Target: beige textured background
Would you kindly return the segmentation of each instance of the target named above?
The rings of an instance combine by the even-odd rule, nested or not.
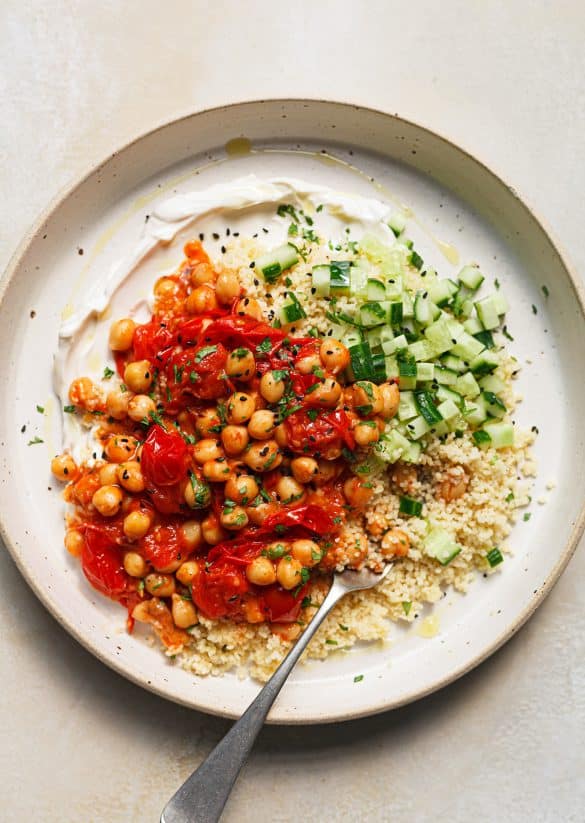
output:
[[[0,0],[0,264],[5,264],[26,227],[54,193],[75,175],[142,130],[191,110],[239,99],[292,95],[343,97],[395,111],[447,134],[494,166],[543,214],[579,269],[585,272],[585,167],[583,156],[585,125],[585,7],[580,0],[412,0],[406,3],[393,0],[216,0],[212,2],[168,0]],[[585,553],[580,551],[543,607],[515,639],[483,666],[447,690],[400,711],[334,728],[266,728],[224,818],[232,823],[303,820],[480,823],[582,821],[585,807],[585,610],[582,597]],[[3,821],[156,822],[166,799],[227,729],[228,723],[180,709],[144,692],[103,667],[61,630],[26,588],[8,555],[0,553],[0,817]]]

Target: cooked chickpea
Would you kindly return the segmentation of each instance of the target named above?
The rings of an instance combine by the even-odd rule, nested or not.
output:
[[[342,343],[334,339],[330,338],[323,341],[320,347],[319,354],[321,361],[326,370],[334,374],[337,374],[346,369],[350,362],[350,356],[347,347]]]
[[[202,465],[209,460],[214,460],[223,456],[223,452],[220,443],[220,441],[215,438],[204,438],[195,444],[193,451],[193,455],[196,462]]]
[[[247,446],[249,442],[249,435],[246,426],[227,425],[222,431],[221,436],[221,440],[226,453],[231,457],[241,454]]]
[[[350,505],[357,508],[365,505],[370,499],[373,493],[371,485],[365,483],[359,477],[351,477],[346,480],[343,487],[344,494],[347,500]]]
[[[288,432],[285,424],[281,423],[275,428],[274,433],[274,438],[279,446],[284,449],[288,444]]]
[[[227,537],[227,533],[221,526],[215,514],[210,514],[201,523],[202,534],[205,542],[211,545],[215,545],[223,541]]]
[[[382,397],[382,408],[380,411],[381,416],[386,420],[390,420],[397,414],[400,400],[399,395],[399,386],[395,383],[385,383],[379,386],[379,391]]]
[[[113,390],[108,393],[106,400],[106,408],[109,416],[110,416],[116,420],[124,420],[128,414],[129,401],[131,400],[132,396],[130,392],[119,390]]]
[[[357,412],[365,416],[371,416],[381,414],[383,407],[383,397],[378,386],[369,381],[359,381],[351,386],[351,400]]]
[[[262,396],[268,403],[273,404],[278,403],[284,394],[285,388],[284,380],[278,378],[273,371],[267,371],[262,377],[260,381],[260,392]]]
[[[218,276],[215,287],[217,298],[222,305],[229,305],[240,295],[240,283],[238,277],[235,272],[227,271],[223,271]]]
[[[210,264],[203,262],[199,262],[193,266],[190,275],[191,284],[195,287],[215,282],[217,276],[214,269]]]
[[[242,347],[234,350],[228,356],[226,364],[226,373],[231,378],[246,382],[250,380],[254,377],[256,365],[253,353],[247,348]]]
[[[68,529],[65,535],[64,542],[66,549],[72,556],[77,557],[81,555],[85,541],[81,533],[74,529]]]
[[[126,537],[130,540],[138,540],[145,536],[149,531],[152,521],[151,517],[147,512],[136,510],[127,514],[123,522],[123,530]]]
[[[71,455],[65,453],[60,455],[55,456],[51,462],[51,471],[56,478],[62,482],[67,482],[74,479],[79,471],[77,465]]]
[[[176,572],[176,578],[184,585],[190,585],[200,573],[200,564],[194,560],[190,560],[181,564],[181,565]]]
[[[179,529],[179,536],[182,544],[188,552],[194,552],[201,545],[202,537],[201,524],[196,520],[188,520],[183,522]]]
[[[214,437],[217,433],[217,427],[221,427],[221,421],[217,410],[212,408],[208,408],[204,410],[197,416],[195,426],[197,433],[202,437]]]
[[[298,586],[302,581],[301,573],[303,566],[297,559],[288,555],[279,560],[276,573],[278,583],[285,589],[290,590]]]
[[[276,440],[268,441],[253,443],[245,454],[244,459],[245,464],[255,472],[264,472],[277,467],[283,461]]]
[[[205,508],[211,503],[211,490],[208,484],[198,479],[193,473],[185,485],[183,495],[185,501],[190,508],[199,509]]]
[[[131,391],[138,393],[143,393],[148,391],[152,385],[153,377],[152,367],[148,360],[132,361],[127,365],[124,371],[124,382]]]
[[[230,467],[225,460],[225,457],[213,460],[209,460],[204,463],[202,469],[203,475],[205,479],[211,482],[226,482],[231,473]]]
[[[275,424],[275,413],[267,409],[261,409],[254,412],[248,424],[248,431],[251,437],[257,440],[263,440],[270,439],[273,435]]]
[[[130,577],[140,578],[144,577],[148,571],[148,564],[142,556],[138,552],[129,551],[124,554],[123,561],[123,565],[125,570]]]
[[[205,314],[218,308],[218,302],[214,288],[208,285],[200,285],[193,289],[193,290],[187,298],[185,305],[187,312],[198,315]]]
[[[120,463],[117,470],[117,478],[119,485],[129,492],[136,493],[143,491],[145,487],[145,479],[142,473],[140,465],[137,461],[127,461],[129,462]]]
[[[318,487],[323,486],[335,479],[340,472],[341,466],[333,461],[325,460],[317,460],[318,470],[313,479],[313,483]]]
[[[320,547],[315,541],[308,539],[300,539],[293,542],[291,548],[292,556],[304,566],[312,567],[316,565],[320,562],[322,554]]]
[[[248,525],[248,516],[245,509],[239,505],[229,506],[226,505],[222,510],[220,517],[220,524],[226,529],[230,531],[237,531]]]
[[[196,624],[198,620],[196,609],[192,601],[188,600],[177,594],[172,594],[172,605],[171,609],[173,621],[178,628],[186,629]]]
[[[177,293],[178,287],[177,281],[170,277],[161,277],[155,283],[153,291],[157,298],[168,298],[172,297]]]
[[[285,504],[301,500],[305,495],[305,489],[294,477],[284,476],[278,480],[275,488],[281,502]]]
[[[86,377],[82,377],[74,380],[70,385],[68,395],[71,404],[78,406],[86,410],[93,411],[99,410],[103,403],[103,394],[101,388],[96,385],[93,381]]]
[[[224,491],[227,498],[239,504],[245,505],[255,499],[259,492],[259,488],[255,479],[249,475],[242,475],[238,476],[232,476],[226,483]]]
[[[256,408],[254,399],[251,395],[240,392],[237,392],[230,397],[227,406],[227,414],[228,422],[234,425],[241,425],[247,423],[251,418]]]
[[[105,454],[109,461],[116,463],[120,463],[127,460],[135,455],[138,445],[138,441],[133,437],[125,435],[115,435],[109,438],[104,447]]]
[[[249,316],[259,321],[263,320],[263,314],[259,303],[253,298],[246,297],[239,300],[236,306],[236,314],[240,316]]]
[[[275,567],[271,560],[266,557],[259,556],[253,560],[246,568],[246,576],[250,583],[260,586],[266,586],[275,583],[277,578]]]
[[[283,642],[291,642],[297,639],[301,633],[301,627],[295,623],[272,623],[270,627],[273,634],[277,635]]]
[[[335,380],[331,378],[326,378],[312,391],[306,395],[306,399],[310,405],[328,408],[335,408],[340,400],[342,392],[341,385]]]
[[[317,461],[315,459],[308,457],[299,457],[293,459],[290,465],[293,476],[299,483],[307,484],[311,482],[318,473],[319,469]]]
[[[117,474],[118,464],[114,463],[106,463],[99,469],[98,474],[100,485],[116,485],[118,481]]]
[[[279,505],[275,502],[264,502],[248,506],[246,510],[250,521],[255,525],[259,526],[263,524],[266,518],[278,512],[280,509]]]
[[[410,541],[408,536],[402,529],[393,528],[386,532],[383,537],[381,543],[381,553],[383,557],[400,556],[407,556],[410,546]]]
[[[295,361],[295,369],[299,372],[305,375],[312,374],[315,370],[319,370],[322,364],[318,352],[313,354],[307,355]]]
[[[129,318],[123,318],[113,323],[110,328],[109,337],[109,346],[111,350],[123,352],[131,348],[133,341],[133,337],[136,326],[135,322]]]
[[[158,573],[149,573],[145,579],[145,587],[149,593],[158,597],[170,597],[175,591],[176,587],[174,577],[168,574]]]
[[[122,503],[123,497],[122,491],[119,487],[112,485],[100,487],[94,494],[92,498],[92,503],[99,513],[105,517],[112,517],[116,515],[120,509]]]
[[[156,412],[156,404],[148,395],[142,394],[137,394],[128,402],[128,416],[135,422],[140,422],[145,419],[149,420],[151,414]]]
[[[364,447],[376,442],[379,440],[379,430],[375,421],[362,421],[357,423],[353,429],[353,433],[355,438],[356,444],[361,447]]]

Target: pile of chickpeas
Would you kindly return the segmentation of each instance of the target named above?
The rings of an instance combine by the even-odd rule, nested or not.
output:
[[[273,407],[282,399],[287,385],[278,371],[267,370],[258,381],[256,357],[252,349],[242,345],[229,353],[224,371],[239,388],[222,401],[222,415],[216,403],[200,409],[180,411],[176,419],[183,433],[196,439],[192,449],[194,475],[183,482],[180,491],[186,510],[194,513],[179,523],[180,538],[188,556],[205,546],[214,546],[251,525],[259,526],[282,505],[302,504],[312,493],[340,477],[346,467],[341,446],[327,450],[327,458],[290,453],[287,425],[279,422]],[[53,475],[65,483],[83,478],[81,491],[75,483],[70,498],[84,509],[108,519],[123,514],[123,532],[130,545],[158,528],[153,507],[137,504],[147,485],[140,465],[140,423],[158,411],[152,395],[155,368],[148,360],[129,361],[124,370],[123,385],[105,393],[86,377],[75,380],[70,387],[69,398],[81,412],[103,410],[114,423],[103,422],[102,433],[105,463],[81,470],[69,454],[58,455],[52,462]],[[294,363],[300,374],[320,374],[318,386],[305,396],[305,402],[315,410],[344,409],[349,417],[357,447],[366,449],[376,443],[388,420],[396,414],[399,400],[398,387],[392,383],[378,385],[365,380],[346,386],[338,379],[349,364],[349,352],[341,342],[326,337],[315,352]],[[323,559],[323,551],[314,540],[271,543],[245,570],[250,582],[260,587],[278,583],[286,590],[295,589],[303,578],[303,569],[312,569]],[[124,569],[131,577],[143,579],[146,590],[155,597],[171,598],[174,625],[183,628],[196,622],[195,606],[177,594],[177,583],[188,586],[201,571],[199,560],[188,557],[155,572],[138,551],[130,549],[123,556]],[[258,302],[242,296],[238,276],[232,271],[217,272],[209,263],[198,263],[190,269],[190,290],[184,299],[183,311],[192,315],[203,315],[220,305],[232,305],[237,298],[236,313],[264,319]],[[110,350],[117,353],[131,351],[136,324],[128,317],[112,324],[109,337]],[[358,508],[367,504],[372,492],[360,477],[351,475],[342,484],[347,505]],[[160,278],[155,289],[157,299],[171,301],[177,290],[176,278]],[[208,510],[213,484],[222,484],[226,503],[218,516]],[[74,554],[79,554],[84,540],[73,524],[66,534],[66,547]],[[267,500],[260,496],[263,473],[281,470]],[[160,384],[154,397],[164,396]],[[121,425],[131,423],[129,432]]]

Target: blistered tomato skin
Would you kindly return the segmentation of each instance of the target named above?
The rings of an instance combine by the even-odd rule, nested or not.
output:
[[[157,486],[171,486],[181,481],[185,477],[188,458],[188,450],[185,441],[177,431],[166,431],[161,425],[153,425],[150,430],[142,449],[141,458],[142,471],[146,478]]]

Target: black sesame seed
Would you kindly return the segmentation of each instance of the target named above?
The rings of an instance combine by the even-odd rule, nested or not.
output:
[[[220,237],[220,235],[219,234],[214,232],[212,235],[212,236],[214,240],[218,240]]]

